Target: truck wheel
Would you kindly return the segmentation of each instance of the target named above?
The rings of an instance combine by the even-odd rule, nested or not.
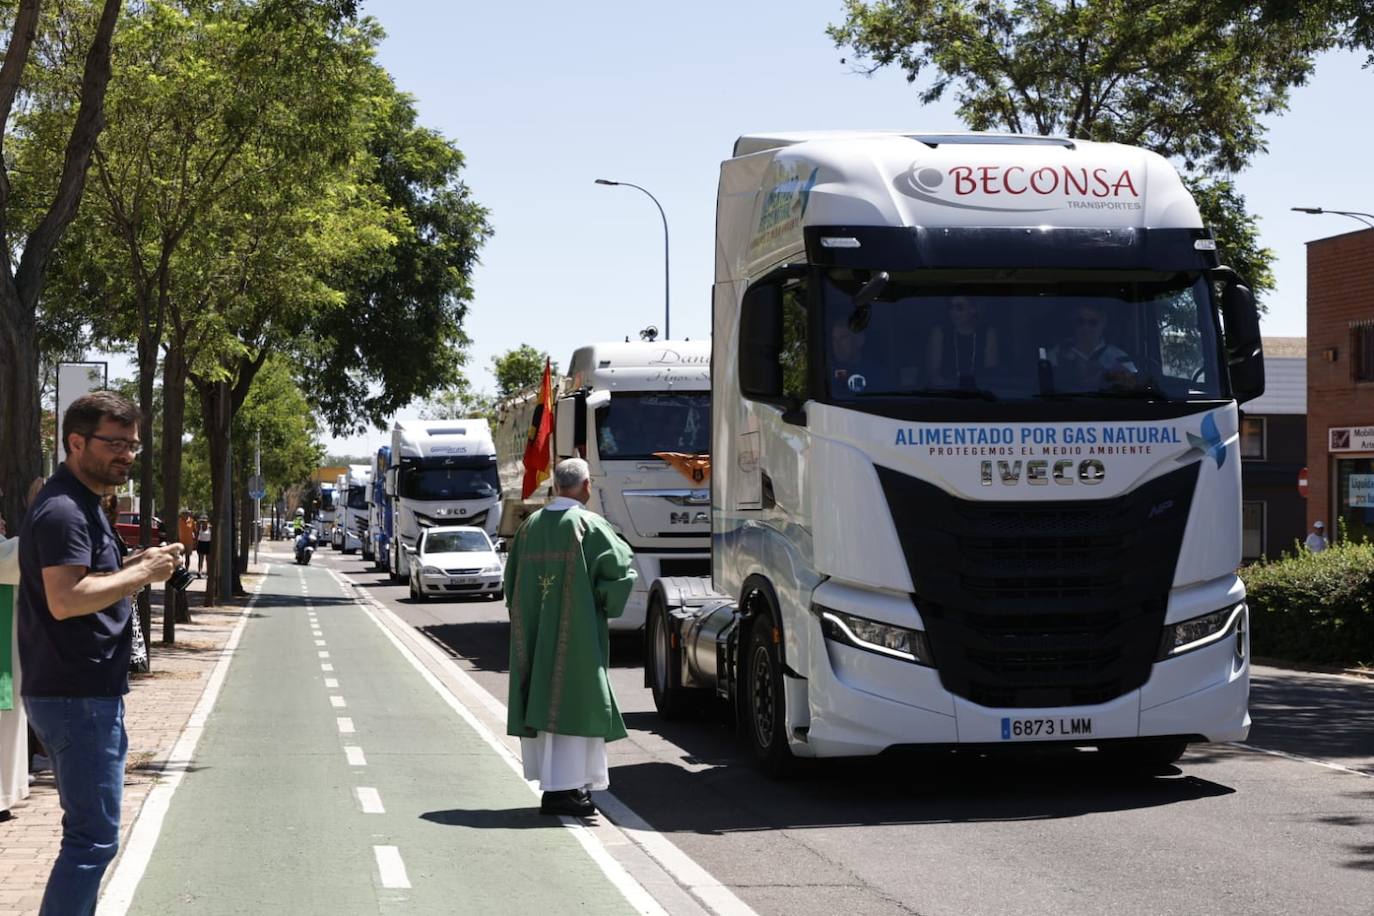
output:
[[[774,624],[766,612],[755,617],[750,628],[744,675],[745,688],[744,713],[746,730],[755,761],[766,775],[775,778],[785,777],[791,769],[793,761],[785,730],[785,703],[779,646],[773,640]]]
[[[668,625],[666,612],[655,593],[647,615],[646,652],[649,680],[655,706],[660,717],[666,720],[678,719],[688,712],[691,703],[688,696],[688,691],[679,686],[674,686],[674,651],[671,645],[671,631]]]
[[[1187,742],[1183,739],[1139,739],[1116,743],[1099,745],[1098,750],[1104,763],[1116,769],[1139,772],[1157,772],[1175,763],[1186,752]]]

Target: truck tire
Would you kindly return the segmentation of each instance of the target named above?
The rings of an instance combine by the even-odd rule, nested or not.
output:
[[[1186,739],[1142,739],[1099,745],[1098,750],[1104,763],[1117,770],[1147,773],[1160,771],[1174,764],[1184,753],[1187,747]]]
[[[773,778],[784,778],[792,771],[794,760],[787,742],[783,676],[780,650],[774,639],[774,624],[767,611],[756,615],[750,626],[743,675],[744,686],[743,711],[745,731],[755,762],[766,775]]]
[[[649,684],[656,709],[660,718],[670,721],[680,718],[688,712],[692,704],[687,690],[676,684],[674,656],[674,650],[671,644],[671,630],[668,624],[666,611],[663,607],[661,597],[656,590],[651,598],[646,621],[645,656]]]

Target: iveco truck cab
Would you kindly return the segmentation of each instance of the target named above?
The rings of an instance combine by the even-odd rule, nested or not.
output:
[[[1108,759],[1156,765],[1178,758],[1189,742],[1242,740],[1248,732],[1249,620],[1241,579],[1241,501],[1237,406],[1263,392],[1263,362],[1255,303],[1243,280],[1219,261],[1216,243],[1174,168],[1157,154],[1125,146],[1037,136],[845,132],[747,135],[720,169],[713,304],[711,578],[662,578],[650,593],[645,674],[663,715],[711,694],[730,701],[759,762],[776,771],[793,757],[871,755],[906,746],[984,747],[1039,743],[1094,747]]]

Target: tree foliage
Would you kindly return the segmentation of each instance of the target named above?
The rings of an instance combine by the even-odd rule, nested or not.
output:
[[[952,93],[961,119],[972,129],[1064,136],[1141,146],[1174,160],[1195,192],[1205,220],[1215,229],[1228,263],[1249,268],[1249,278],[1258,293],[1272,287],[1271,252],[1259,246],[1255,223],[1229,178],[1265,150],[1264,117],[1285,110],[1291,89],[1307,80],[1316,54],[1337,44],[1368,40],[1368,3],[1348,0],[1303,5],[1271,0],[924,0],[846,0],[846,20],[827,31],[838,46],[851,48],[866,71],[899,66],[927,105]]]
[[[523,343],[518,346],[492,358],[492,370],[496,380],[498,401],[526,389],[533,388],[541,383],[546,362],[550,355]],[[559,368],[556,363],[551,363],[551,373],[555,379]]]

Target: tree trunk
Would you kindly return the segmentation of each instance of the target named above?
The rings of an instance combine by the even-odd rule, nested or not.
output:
[[[21,506],[31,482],[42,473],[41,414],[38,378],[38,357],[35,339],[35,317],[32,309],[24,308],[12,283],[4,279],[0,284],[0,437],[4,438],[0,451],[0,514],[5,518],[10,536],[17,535],[22,514]],[[60,448],[57,461],[64,457]]]
[[[187,376],[184,360],[184,350],[178,334],[173,330],[171,343],[164,358],[163,393],[162,463],[163,514],[165,519],[175,511],[177,519],[174,538],[180,539],[180,514],[184,419]],[[180,591],[167,584],[164,600],[163,642],[170,644],[175,642],[175,623],[190,623],[189,603],[184,591]],[[185,559],[189,569],[189,554]]]

